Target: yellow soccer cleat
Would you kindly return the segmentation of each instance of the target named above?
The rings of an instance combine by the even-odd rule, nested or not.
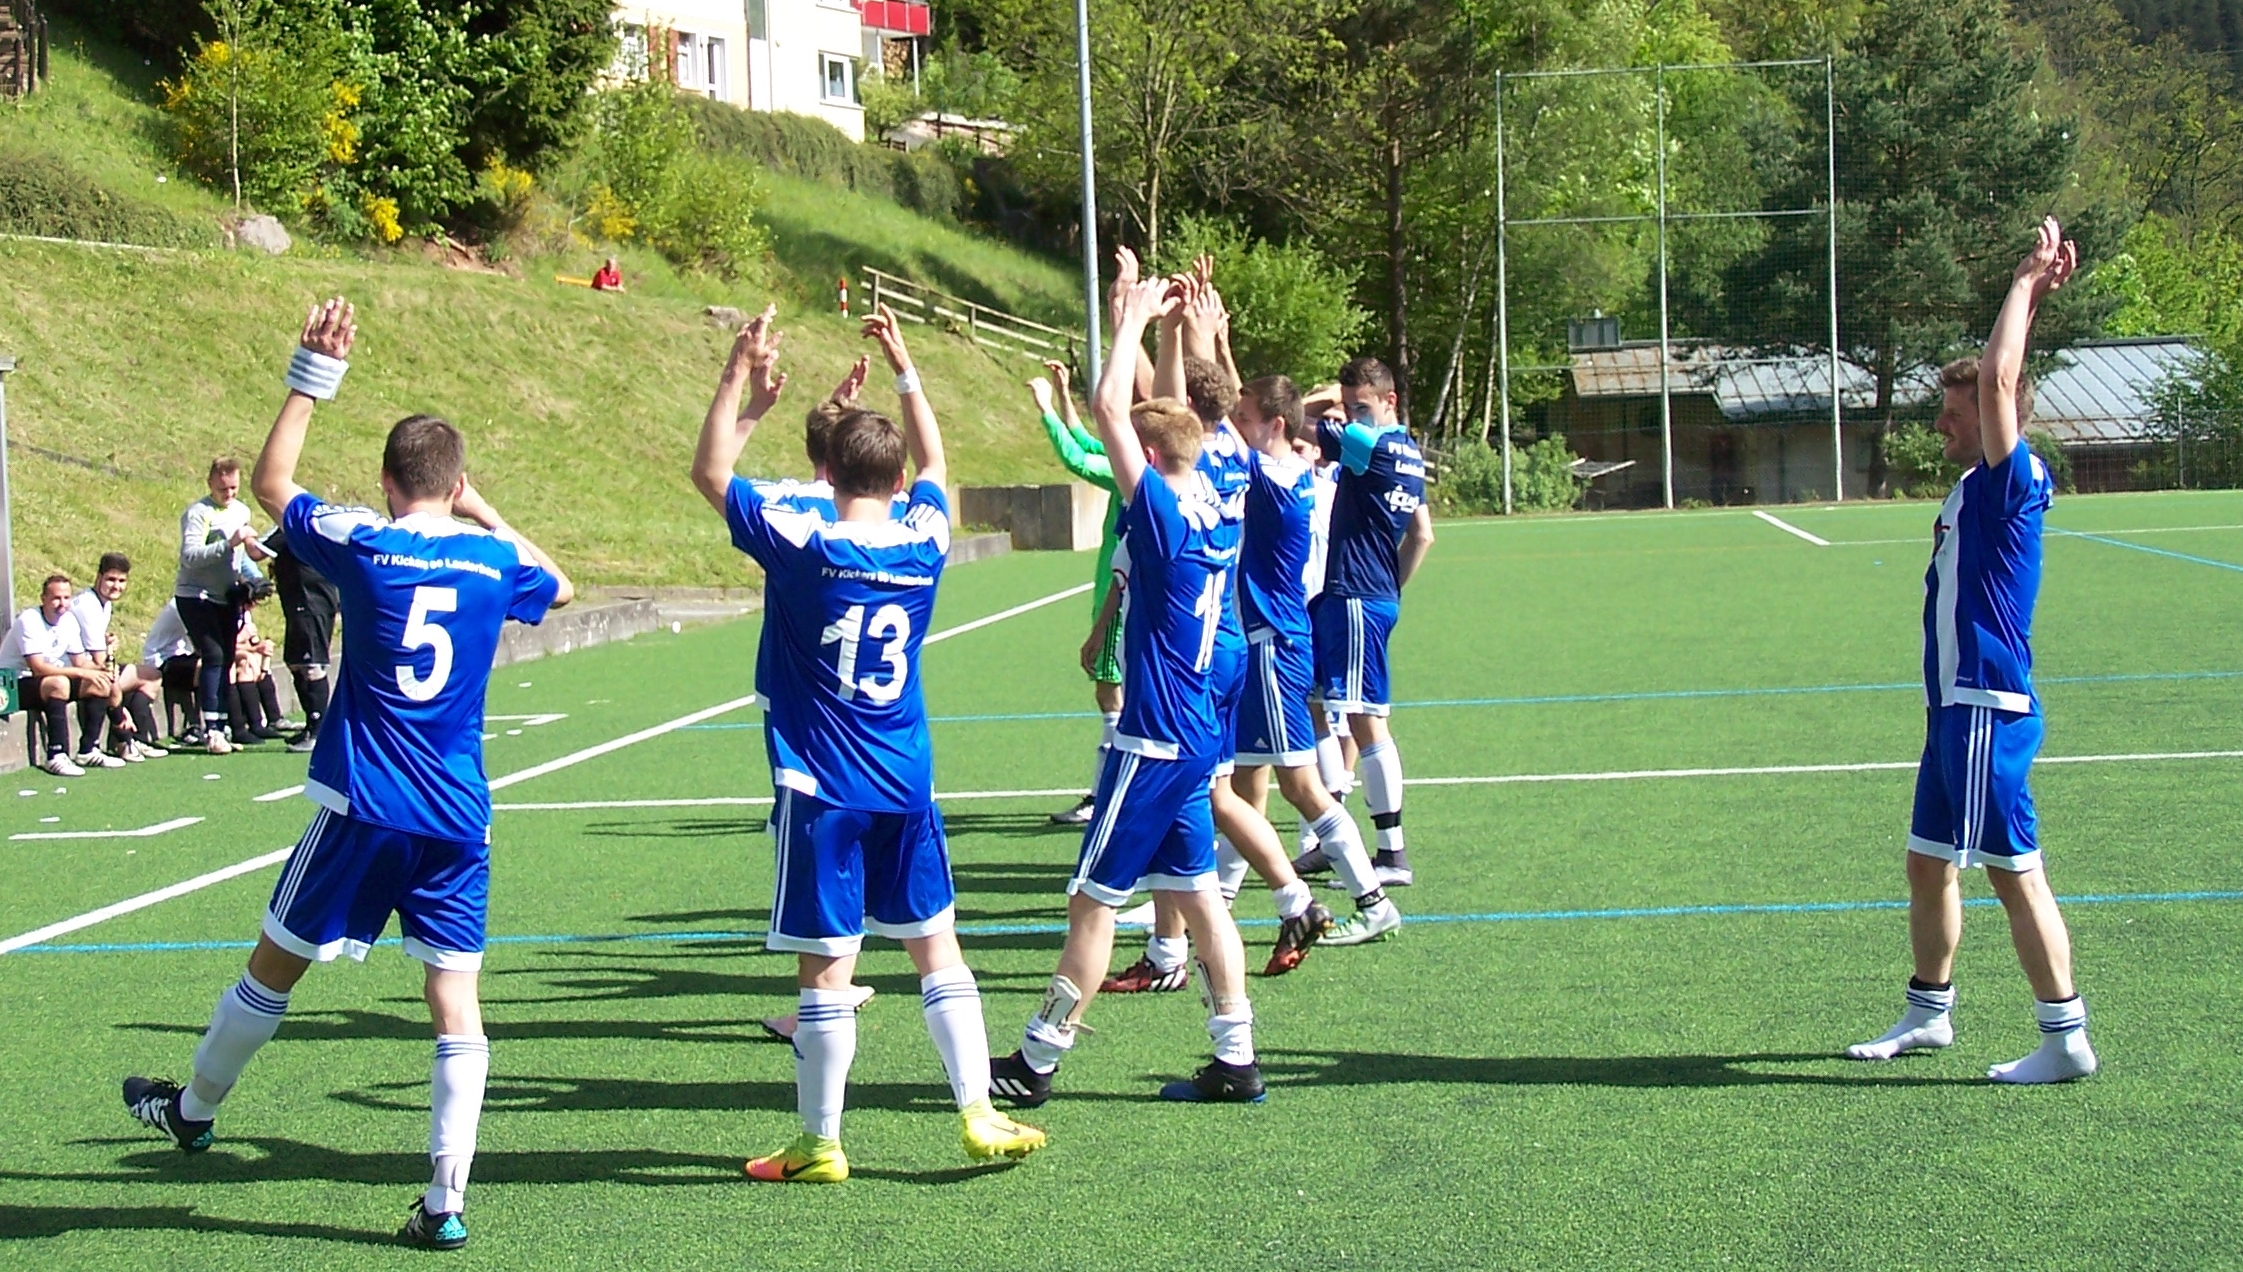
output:
[[[779,1152],[749,1161],[743,1169],[751,1180],[769,1182],[839,1183],[848,1179],[849,1167],[838,1140],[805,1133]]]
[[[1045,1131],[1018,1123],[994,1110],[986,1097],[961,1110],[961,1144],[968,1157],[978,1163],[1002,1159],[1019,1160],[1044,1147],[1047,1141]]]

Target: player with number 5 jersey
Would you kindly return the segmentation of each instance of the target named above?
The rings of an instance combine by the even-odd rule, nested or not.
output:
[[[321,807],[281,872],[245,975],[221,997],[194,1059],[190,1084],[136,1077],[124,1082],[124,1103],[136,1119],[193,1153],[211,1144],[216,1111],[248,1063],[280,1026],[292,989],[313,962],[364,957],[397,914],[405,953],[425,964],[426,994],[436,1035],[430,1142],[432,1177],[399,1235],[410,1244],[451,1250],[467,1243],[463,1207],[489,1062],[476,985],[484,944],[492,814],[481,744],[487,682],[503,623],[535,623],[574,595],[571,585],[541,550],[508,525],[465,478],[465,446],[458,429],[433,415],[410,415],[389,431],[379,474],[388,512],[328,504],[296,484],[295,473],[315,404],[339,390],[356,332],[353,308],[337,297],[310,311],[286,380],[290,391],[251,477],[254,496],[285,527],[291,551],[338,587],[344,624],[342,670],[314,750],[304,792]]]

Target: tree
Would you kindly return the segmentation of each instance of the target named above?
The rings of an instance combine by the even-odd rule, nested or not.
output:
[[[2078,151],[2074,121],[2040,114],[2031,89],[2039,64],[2012,42],[1998,0],[1888,0],[1867,15],[1857,44],[1836,63],[1840,353],[1873,375],[1875,390],[1868,480],[1873,494],[1885,493],[1888,472],[1882,437],[1895,426],[1907,377],[1961,348],[1966,337],[1989,328],[2029,226],[2060,203],[2071,185]],[[1809,348],[1825,341],[1826,228],[1799,217],[1776,228],[1767,250],[1731,271],[1731,305],[1759,311],[1774,339]],[[2070,289],[2052,298],[2038,337],[2057,344],[2091,326],[2095,305],[2085,289]],[[2091,260],[2107,244],[2115,217],[2089,206],[2072,226]],[[1775,206],[1819,203],[1825,174],[1802,166]]]

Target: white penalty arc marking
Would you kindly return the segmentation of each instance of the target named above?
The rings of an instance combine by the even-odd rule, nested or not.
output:
[[[1440,787],[1514,784],[1609,782],[1744,776],[1774,776],[1916,770],[1920,760],[1767,766],[1745,766],[1410,778],[1404,782],[1406,787]],[[690,798],[493,804],[496,811],[582,811],[772,805],[773,797],[710,797]],[[2035,765],[2054,765],[2243,759],[2243,749],[2038,757]],[[936,793],[937,801],[1079,797],[1080,787]]]
[[[1832,546],[1830,542],[1764,511],[1755,510],[1753,515],[1766,523],[1819,547],[1827,547]]]
[[[186,816],[136,829],[121,830],[16,833],[9,836],[10,841],[83,840],[150,838],[202,822],[204,818],[197,816]]]
[[[282,862],[293,850],[293,845],[83,914],[0,942],[1,955],[106,921]],[[496,790],[555,772],[752,704],[756,697],[751,693],[490,781],[491,789]],[[1085,583],[969,623],[929,635],[927,644],[983,627],[1090,591],[1092,585]],[[302,792],[301,786],[256,797],[261,802],[274,802]]]

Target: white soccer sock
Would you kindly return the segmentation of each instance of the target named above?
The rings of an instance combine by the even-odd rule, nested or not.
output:
[[[1367,806],[1377,826],[1377,849],[1381,852],[1398,852],[1404,849],[1403,832],[1399,822],[1403,798],[1403,774],[1398,750],[1392,740],[1388,738],[1361,751],[1360,762]]]
[[[1359,829],[1350,814],[1342,807],[1335,806],[1310,826],[1336,872],[1345,884],[1351,897],[1361,898],[1378,890],[1380,886],[1373,864],[1362,842]]]
[[[1328,732],[1319,738],[1315,746],[1316,760],[1320,781],[1328,792],[1343,793],[1352,786],[1352,776],[1348,771],[1340,738],[1336,734]]]
[[[973,973],[963,963],[933,972],[921,978],[923,1013],[926,1026],[949,1076],[957,1105],[962,1109],[988,1096],[990,1083],[990,1058],[981,998]]]
[[[2087,1010],[2083,998],[2077,995],[2057,1002],[2035,1001],[2036,1016],[2043,1039],[2037,1050],[2018,1060],[1989,1068],[1988,1077],[1999,1083],[2034,1084],[2061,1082],[2094,1074],[2099,1064],[2086,1035]]]
[[[192,1080],[181,1097],[181,1115],[192,1121],[209,1121],[253,1055],[274,1036],[285,1012],[290,994],[271,990],[245,971],[239,981],[219,998],[208,1029],[194,1055]]]
[[[1248,1065],[1255,1062],[1255,1054],[1252,1035],[1253,1012],[1250,1005],[1242,1002],[1234,1012],[1226,1014],[1211,1014],[1208,1021],[1209,1032],[1213,1041],[1215,1058],[1231,1065]]]
[[[429,1213],[456,1213],[464,1209],[464,1194],[475,1150],[477,1131],[489,1070],[489,1043],[486,1035],[440,1034],[436,1039],[431,1091],[431,1137],[432,1182],[424,1194],[423,1207]]]
[[[1297,879],[1274,891],[1273,899],[1278,916],[1281,920],[1296,918],[1308,909],[1314,898],[1309,887],[1305,882]]]
[[[1248,863],[1226,836],[1218,834],[1215,842],[1218,886],[1226,902],[1234,900],[1241,889],[1248,869]]]
[[[805,1132],[832,1140],[839,1138],[845,1088],[857,1043],[856,1012],[859,999],[854,988],[831,990],[804,988],[799,992],[798,1023],[794,1039],[799,1112]]]
[[[1860,1060],[1887,1060],[1911,1050],[1944,1048],[1954,1041],[1951,1013],[1956,997],[1952,984],[1936,987],[1921,984],[1912,978],[1906,990],[1907,1006],[1901,1019],[1885,1034],[1871,1041],[1850,1046],[1845,1054],[1850,1058]]]
[[[1183,965],[1189,954],[1189,937],[1165,937],[1154,935],[1148,939],[1146,957],[1154,969],[1163,973],[1170,972]]]

